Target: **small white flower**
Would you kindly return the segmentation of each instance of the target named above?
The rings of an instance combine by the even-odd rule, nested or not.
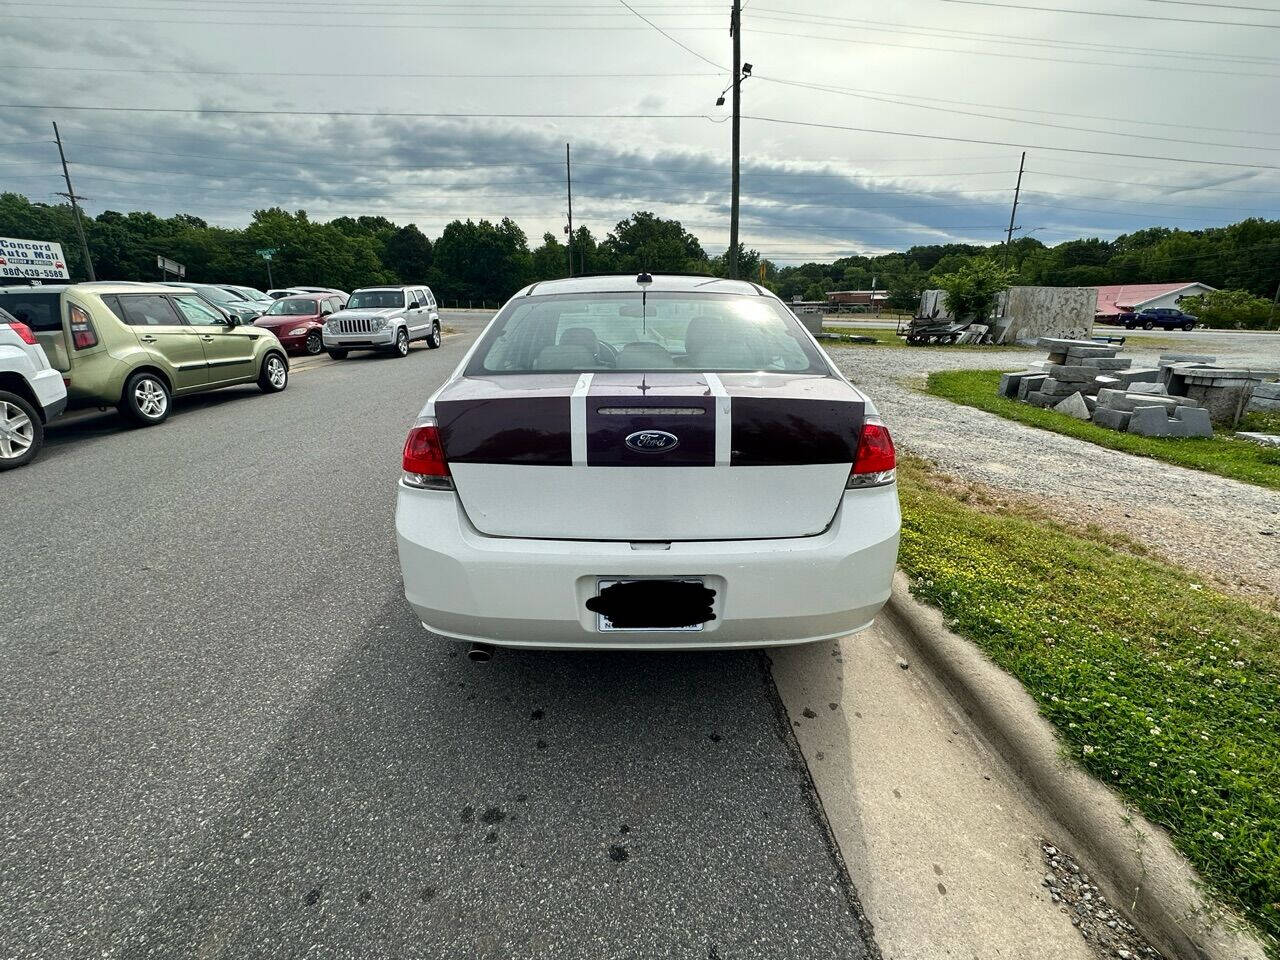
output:
[[[1213,838],[1218,841],[1221,841],[1225,839],[1222,833],[1215,830],[1212,834]]]
[[[1160,727],[1154,725],[1150,730],[1150,734],[1154,736],[1159,736],[1162,732]]]
[[[1155,761],[1149,761],[1149,766],[1153,768],[1157,767],[1157,762]]]
[[[1085,755],[1089,755],[1093,753],[1095,748],[1090,745],[1083,745],[1083,752]]]

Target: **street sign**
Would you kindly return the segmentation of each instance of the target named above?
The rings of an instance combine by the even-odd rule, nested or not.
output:
[[[185,277],[185,266],[165,257],[157,255],[157,265],[165,276],[172,274],[178,277]]]
[[[262,259],[269,261],[273,259],[274,255],[278,252],[277,248],[258,249],[256,252]]]
[[[0,278],[13,279],[71,280],[60,244],[55,242],[18,239],[0,237]]]

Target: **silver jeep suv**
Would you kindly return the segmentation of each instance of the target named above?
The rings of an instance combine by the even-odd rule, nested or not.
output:
[[[425,340],[428,347],[434,349],[441,344],[441,331],[436,299],[428,286],[381,286],[358,289],[350,297],[345,308],[331,315],[325,323],[322,335],[323,345],[333,359],[344,359],[352,349],[386,350],[397,356],[406,356],[412,340]]]

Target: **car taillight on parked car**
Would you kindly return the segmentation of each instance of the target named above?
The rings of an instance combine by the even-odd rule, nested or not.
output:
[[[420,423],[411,429],[405,444],[403,454],[403,480],[407,485],[425,489],[452,489],[453,486],[438,429],[434,421],[429,420]]]
[[[30,327],[26,324],[18,321],[14,321],[7,324],[17,335],[22,341],[29,345],[36,345],[38,342]]]
[[[896,455],[890,434],[886,426],[878,420],[868,419],[863,426],[854,463],[847,484],[847,488],[859,488],[889,484],[895,481]]]

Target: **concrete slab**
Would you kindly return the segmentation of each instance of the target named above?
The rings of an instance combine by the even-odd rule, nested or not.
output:
[[[1078,392],[1071,395],[1054,406],[1054,410],[1068,415],[1080,420],[1090,420],[1090,410],[1082,394]]]
[[[1255,432],[1236,432],[1235,437],[1251,442],[1261,444],[1265,446],[1280,448],[1280,435]]]
[[[1093,423],[1119,431],[1126,431],[1132,415],[1131,411],[1125,411],[1100,407],[1093,412]]]
[[[1085,366],[1091,366],[1101,370],[1116,370],[1129,368],[1133,362],[1131,358],[1091,356],[1082,359],[1081,363]]]
[[[899,657],[909,653],[896,624],[883,617],[867,632],[837,641],[771,651],[772,673],[830,824],[884,956],[896,960],[938,960],[942,958],[1034,957],[1038,960],[1093,960],[1093,954],[1042,885],[1045,872],[1038,840],[1053,831],[997,756],[971,734],[968,720],[915,671],[898,666]]]
[[[1147,406],[1134,409],[1128,427],[1128,432],[1144,436],[1171,436],[1173,432],[1168,415],[1164,408],[1156,406]]]

